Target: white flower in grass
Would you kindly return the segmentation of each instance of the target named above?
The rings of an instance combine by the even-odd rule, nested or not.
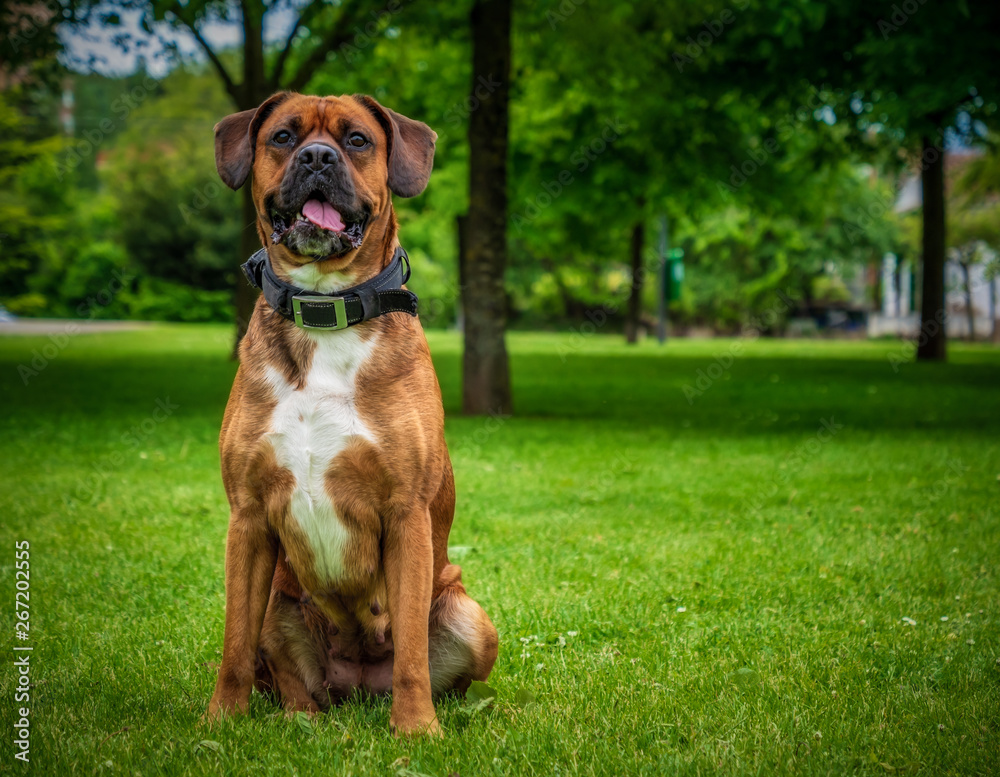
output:
[[[943,622],[945,622],[949,620],[948,616],[941,616],[940,620]]]
[[[679,613],[684,613],[687,611],[687,607],[679,606],[676,611]]]
[[[901,619],[903,623],[909,626],[916,626],[917,622],[913,619],[905,616]]]
[[[542,671],[545,669],[545,665],[542,663],[540,663],[535,666],[535,670],[538,671]]]
[[[574,637],[578,636],[579,631],[567,631],[567,635],[570,637]]]

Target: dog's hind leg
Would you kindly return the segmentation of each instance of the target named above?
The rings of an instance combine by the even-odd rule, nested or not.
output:
[[[498,637],[496,629],[480,605],[467,594],[461,582],[461,569],[456,565],[448,565],[443,569],[435,588],[441,587],[441,592],[432,602],[430,614],[429,655],[432,692],[437,695],[454,690],[464,692],[474,680],[484,681],[488,678],[498,654]]]
[[[301,711],[316,713],[324,706],[323,670],[314,635],[308,629],[298,603],[274,589],[268,608],[260,640],[260,655],[269,675],[259,672],[256,686],[259,691],[272,694],[289,714]]]

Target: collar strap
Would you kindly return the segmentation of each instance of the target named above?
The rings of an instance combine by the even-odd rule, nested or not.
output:
[[[323,294],[299,288],[282,280],[274,273],[266,249],[258,250],[241,268],[251,285],[261,290],[268,304],[282,316],[303,329],[339,330],[391,312],[404,312],[416,317],[418,298],[414,293],[401,288],[411,275],[408,257],[404,249],[398,247],[389,265],[375,277],[359,285],[330,294]]]

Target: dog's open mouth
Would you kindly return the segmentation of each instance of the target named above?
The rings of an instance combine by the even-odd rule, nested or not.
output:
[[[273,230],[271,237],[273,244],[284,243],[287,247],[299,254],[317,259],[340,255],[350,250],[360,248],[368,218],[366,214],[352,220],[343,215],[319,192],[312,192],[296,213],[284,213],[272,207],[270,213]]]

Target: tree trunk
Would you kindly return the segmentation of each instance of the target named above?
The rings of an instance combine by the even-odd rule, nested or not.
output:
[[[638,220],[632,227],[630,248],[631,270],[631,286],[625,328],[627,344],[637,344],[641,315],[641,302],[644,278],[644,271],[642,265],[642,254],[644,242],[644,223]]]
[[[244,37],[243,56],[243,80],[238,89],[237,110],[249,110],[255,108],[271,95],[264,68],[263,39],[263,4],[257,0],[242,0],[241,5]],[[237,275],[235,294],[235,335],[232,358],[238,358],[239,344],[247,329],[259,292],[248,283],[240,271]],[[256,211],[252,200],[251,183],[249,179],[241,191],[241,210],[242,224],[239,263],[243,263],[262,246],[256,230]]]
[[[241,190],[241,210],[240,263],[244,262],[261,247],[259,235],[256,230],[256,212],[253,201],[251,188],[249,181]],[[247,329],[259,292],[249,284],[241,271],[237,275],[235,293],[236,330],[232,358],[237,358],[239,344]]]
[[[921,327],[917,353],[917,360],[944,360],[946,356],[945,279],[945,243],[944,148],[925,136],[923,142],[923,170],[921,178],[923,201],[922,236],[923,260],[923,276],[921,310]]]
[[[469,127],[470,161],[470,199],[466,227],[466,255],[460,259],[465,274],[463,296],[464,317],[463,410],[466,414],[509,413],[512,406],[508,360],[504,336],[506,321],[506,301],[504,278],[507,255],[507,169],[509,80],[511,57],[511,0],[476,0],[470,17],[473,52],[472,105],[479,105],[471,112]]]
[[[270,90],[265,73],[263,43],[263,18],[264,12],[263,3],[259,0],[242,0],[242,17],[244,36],[243,59],[243,80],[242,87],[244,91],[243,101],[246,105],[243,110],[258,106],[269,94]]]

